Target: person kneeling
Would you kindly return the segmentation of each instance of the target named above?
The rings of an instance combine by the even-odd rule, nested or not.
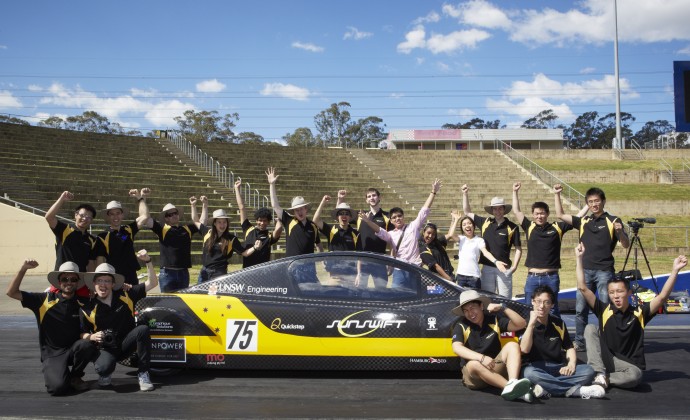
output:
[[[491,386],[502,389],[501,396],[507,400],[523,399],[528,402],[532,401],[531,382],[527,379],[519,379],[521,360],[520,346],[514,340],[501,347],[500,334],[506,332],[514,332],[525,328],[526,322],[518,313],[497,303],[492,303],[489,297],[481,295],[475,290],[469,290],[461,293],[458,306],[452,310],[453,314],[464,317],[453,327],[452,350],[461,358],[463,383],[468,388],[474,390]]]
[[[99,356],[95,362],[95,369],[99,376],[98,384],[102,387],[111,386],[111,376],[118,361],[136,351],[139,383],[141,391],[150,391],[154,389],[149,376],[151,341],[149,328],[145,325],[135,325],[134,310],[136,303],[147,295],[145,294],[159,284],[150,258],[144,249],[136,255],[146,265],[149,272],[147,282],[132,286],[124,286],[124,276],[115,273],[115,269],[107,263],[100,264],[95,271],[84,275],[87,285],[96,295],[81,311],[81,320],[82,338],[95,342],[101,350]]]

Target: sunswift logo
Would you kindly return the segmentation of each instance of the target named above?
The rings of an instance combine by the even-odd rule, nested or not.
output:
[[[340,334],[346,337],[360,337],[368,335],[379,329],[392,328],[399,329],[402,325],[406,323],[406,320],[386,319],[388,316],[381,316],[377,319],[351,319],[360,314],[372,311],[364,310],[349,315],[342,319],[333,321],[327,327],[328,329],[332,329],[336,328]],[[395,315],[389,314],[391,318]]]

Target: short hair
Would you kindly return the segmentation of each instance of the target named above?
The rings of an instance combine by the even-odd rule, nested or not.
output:
[[[97,213],[96,209],[91,205],[86,203],[82,203],[75,207],[75,213],[78,213],[80,209],[84,209],[92,213],[92,218],[96,218]]]
[[[538,202],[534,202],[532,206],[532,211],[534,211],[536,209],[543,209],[547,214],[550,213],[548,204],[544,203],[546,202],[536,201]]]
[[[270,221],[272,218],[272,211],[267,208],[263,207],[258,209],[254,212],[254,216],[255,220],[259,219],[264,218]]]
[[[540,285],[533,291],[532,295],[532,299],[544,293],[547,293],[552,303],[555,303],[556,299],[554,290],[549,286],[547,285]]]
[[[445,235],[437,235],[436,240],[439,244],[441,247],[446,248],[448,244],[448,241]]]
[[[615,273],[607,282],[607,288],[608,290],[608,285],[612,283],[616,283],[620,282],[623,283],[626,290],[630,290],[630,281],[621,275],[621,273]]]
[[[402,208],[398,207],[392,207],[389,212],[389,216],[391,216],[394,214],[399,213],[404,216],[404,212]]]
[[[371,187],[373,188],[368,188],[366,192],[367,194],[373,192],[375,192],[380,198],[381,194],[378,189]]]
[[[606,201],[606,197],[604,192],[602,189],[595,187],[591,187],[593,188],[588,189],[585,195],[586,199],[591,196],[598,196],[602,201]]]

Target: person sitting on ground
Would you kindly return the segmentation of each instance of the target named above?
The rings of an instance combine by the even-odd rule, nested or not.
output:
[[[646,365],[644,351],[644,331],[650,322],[666,302],[675,285],[679,271],[685,267],[688,261],[685,255],[678,256],[673,262],[672,271],[661,290],[650,302],[645,302],[640,307],[629,304],[632,293],[629,280],[615,274],[608,282],[608,303],[605,303],[593,293],[587,285],[583,260],[586,246],[581,242],[575,249],[577,263],[576,267],[577,285],[578,290],[583,296],[586,302],[598,319],[598,327],[589,323],[585,329],[585,339],[588,362],[597,373],[593,382],[606,388],[610,385],[622,388],[633,388],[641,383]]]
[[[88,385],[82,379],[86,366],[97,356],[97,350],[88,341],[80,339],[79,314],[80,305],[87,301],[76,296],[76,290],[84,285],[82,276],[76,263],[68,261],[61,264],[57,270],[48,274],[48,280],[59,292],[30,293],[20,290],[21,283],[27,271],[38,267],[38,262],[32,259],[26,259],[22,265],[18,273],[9,284],[6,292],[9,297],[20,301],[23,307],[30,309],[34,313],[38,325],[40,352],[46,389],[53,396],[66,394],[73,390],[82,391],[88,389]],[[68,366],[72,366],[71,372]]]
[[[102,213],[104,220],[110,225],[108,229],[98,234],[99,242],[97,249],[97,265],[106,262],[114,267],[117,273],[125,276],[125,283],[133,285],[138,284],[137,271],[141,268],[136,257],[134,249],[134,238],[139,231],[140,226],[137,221],[123,225],[122,223],[128,212],[119,201],[109,201]],[[146,198],[152,191],[148,188],[142,188],[141,191],[132,188],[128,194],[138,201],[139,220],[148,218],[149,214]]]
[[[521,360],[521,351],[517,342],[511,341],[501,346],[500,333],[518,331],[526,327],[526,321],[518,313],[502,304],[492,303],[490,298],[481,294],[476,290],[468,290],[461,293],[458,306],[452,309],[453,314],[463,317],[454,325],[452,339],[452,351],[461,358],[463,384],[469,389],[476,390],[491,386],[502,390],[501,395],[505,400],[513,400],[520,398],[530,402],[531,383],[527,378],[519,379]]]
[[[270,261],[271,257],[271,246],[277,243],[281,236],[283,229],[283,224],[279,219],[275,219],[275,226],[273,232],[269,234],[268,227],[273,217],[272,210],[264,207],[257,209],[254,214],[255,223],[252,225],[247,218],[245,206],[241,191],[241,185],[242,181],[240,177],[234,184],[235,190],[235,194],[242,228],[244,235],[244,247],[253,246],[257,240],[261,241],[261,248],[252,254],[243,258],[243,268]]]
[[[236,236],[229,231],[229,217],[223,209],[214,210],[212,217],[209,221],[209,227],[199,222],[195,223],[203,239],[202,267],[199,273],[198,282],[201,283],[223,275],[227,274],[228,263],[234,252],[240,254],[244,257],[250,256],[262,248],[263,243],[258,238],[253,245],[247,248],[244,247]]]
[[[124,276],[115,273],[114,267],[106,263],[99,265],[95,271],[84,275],[84,281],[96,296],[81,309],[80,318],[82,337],[96,344],[101,349],[100,354],[94,363],[96,372],[99,376],[98,383],[100,387],[109,387],[112,382],[111,376],[115,369],[117,361],[136,351],[139,384],[141,391],[150,391],[154,389],[149,373],[151,345],[150,331],[148,325],[136,325],[134,310],[137,302],[146,296],[146,293],[159,285],[151,258],[145,250],[140,250],[136,256],[147,266],[148,276],[146,282],[132,286],[124,285]]]
[[[561,318],[550,314],[555,302],[555,292],[547,285],[540,285],[535,288],[531,298],[532,309],[527,327],[520,340],[520,345],[523,355],[523,375],[534,384],[534,397],[544,399],[550,396],[561,397],[602,398],[605,394],[604,388],[599,385],[590,385],[595,375],[594,370],[589,364],[577,364],[577,353],[570,338],[567,327]],[[565,350],[565,363],[562,357]]]

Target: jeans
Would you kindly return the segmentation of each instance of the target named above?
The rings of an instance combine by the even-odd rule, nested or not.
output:
[[[484,265],[481,271],[481,283],[482,289],[490,292],[495,293],[507,298],[512,299],[512,273],[508,275],[501,272],[498,268]]]
[[[138,372],[146,372],[149,370],[150,360],[151,340],[149,327],[144,325],[139,325],[129,332],[124,338],[117,348],[101,350],[100,354],[94,364],[96,372],[101,376],[106,376],[110,375],[114,372],[117,361],[136,351]]]
[[[96,346],[90,340],[79,339],[69,349],[65,349],[62,353],[49,356],[51,357],[43,356],[42,366],[47,392],[52,395],[62,395],[72,391],[70,383],[72,378],[76,377],[81,378],[87,365],[94,360],[98,353]],[[71,364],[72,370],[68,369]]]
[[[363,288],[367,288],[368,284],[368,277],[371,276],[376,289],[386,289],[388,282],[388,277],[387,268],[385,265],[377,263],[365,263],[361,263],[360,276],[360,280],[361,282],[359,287]]]
[[[159,284],[161,292],[170,292],[189,287],[189,271],[186,269],[171,269],[161,268],[159,276]]]
[[[588,289],[598,294],[599,300],[605,303],[609,302],[608,295],[608,282],[614,275],[613,271],[596,270],[590,269],[584,269],[585,278],[585,282]],[[584,347],[584,333],[585,327],[588,323],[589,309],[584,297],[581,292],[576,291],[576,333],[573,341],[580,347]]]
[[[477,289],[481,289],[481,279],[477,277],[461,275],[459,274],[454,278],[457,284],[463,287]]]
[[[412,276],[410,272],[404,271],[398,269],[394,269],[393,273],[392,288],[406,289],[412,292],[416,292],[416,285]]]
[[[219,269],[213,270],[215,269],[209,269],[206,267],[202,267],[199,273],[198,278],[198,283],[206,282],[220,276],[227,274],[227,268],[224,270]]]
[[[543,275],[537,275],[529,273],[525,284],[525,305],[531,305],[532,296],[535,289],[540,286],[549,286],[554,291],[555,297],[554,305],[552,309],[552,314],[560,317],[560,313],[558,305],[558,295],[560,287],[560,278],[557,272],[555,274]]]
[[[538,384],[553,396],[558,397],[565,396],[568,391],[573,389],[569,394],[573,392],[581,386],[590,384],[595,376],[595,371],[589,364],[578,364],[574,373],[570,376],[561,375],[559,371],[565,364],[543,361],[536,361],[530,363],[524,367],[522,376],[528,379],[534,384]]]
[[[643,373],[640,368],[628,362],[622,360],[612,355],[614,368],[614,372],[608,372],[610,384],[621,388],[634,388],[642,382]],[[601,346],[599,330],[597,326],[589,324],[585,329],[586,346],[588,363],[592,366],[595,372],[600,373],[607,373],[601,354]]]

